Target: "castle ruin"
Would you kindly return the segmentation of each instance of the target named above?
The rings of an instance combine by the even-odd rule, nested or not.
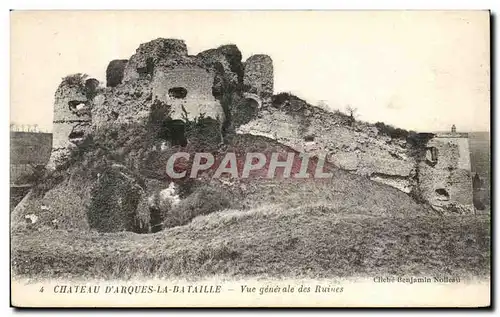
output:
[[[437,133],[427,142],[425,150],[425,156],[418,164],[418,181],[420,190],[423,197],[435,209],[439,211],[448,210],[454,210],[461,213],[468,213],[473,211],[473,196],[469,142],[467,133],[456,132],[456,128],[453,124],[451,132]]]
[[[87,79],[83,76],[74,76],[76,77],[66,78],[56,91],[54,105],[53,130],[52,150],[47,169],[55,169],[60,162],[65,160],[69,154],[70,150],[81,142],[90,131],[91,118],[90,114],[92,93],[97,89],[98,82],[94,79]]]
[[[421,197],[436,210],[452,209],[462,213],[472,210],[472,183],[467,133],[457,133],[455,126],[450,133],[429,134],[429,140],[417,150],[422,154],[418,160],[411,153],[415,147],[404,140],[381,134],[375,126],[367,123],[360,123],[353,127],[342,123],[343,117],[333,113],[323,111],[300,100],[289,100],[282,106],[273,105],[274,91],[273,61],[268,55],[256,54],[243,61],[241,53],[235,45],[225,45],[190,56],[183,40],[160,38],[141,45],[128,60],[121,59],[111,61],[106,70],[106,87],[100,87],[95,79],[63,80],[55,93],[52,154],[48,166],[50,170],[65,163],[72,148],[77,147],[86,136],[107,125],[138,123],[148,119],[158,103],[167,107],[169,120],[182,134],[184,122],[204,119],[221,141],[224,129],[233,128],[237,132],[264,136],[271,138],[300,152],[317,153],[328,153],[327,159],[338,167],[396,188],[408,194],[418,191]]]
[[[236,94],[243,101],[247,101],[255,110],[263,104],[269,102],[273,92],[273,71],[271,58],[266,55],[250,56],[246,63],[242,62],[242,54],[235,45],[225,45],[189,56],[186,44],[181,40],[160,38],[140,45],[135,54],[128,60],[112,60],[106,70],[107,87],[97,87],[95,79],[88,79],[84,82],[79,82],[78,78],[62,81],[55,94],[52,156],[47,167],[52,170],[66,161],[71,149],[79,144],[92,131],[108,124],[120,124],[140,121],[148,118],[156,101],[167,106],[172,125],[182,125],[185,120],[194,121],[202,117],[206,124],[212,126],[216,134],[221,135],[220,131],[228,119],[228,115],[232,110],[223,108],[222,101],[226,94]]]

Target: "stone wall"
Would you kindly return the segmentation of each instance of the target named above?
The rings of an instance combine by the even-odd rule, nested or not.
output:
[[[215,98],[212,93],[212,88],[214,84],[215,72],[205,68],[194,65],[185,65],[178,67],[167,67],[161,66],[156,68],[154,74],[152,82],[152,89],[153,99],[158,99],[166,103],[171,106],[171,116],[173,120],[183,120],[183,108],[185,109],[189,120],[193,120],[202,114],[206,117],[214,119],[222,123],[225,119],[224,112],[219,102]]]
[[[195,121],[202,116],[210,119],[210,127],[221,140],[224,123],[232,124],[231,130],[241,134],[261,135],[275,140],[298,151],[313,155],[326,154],[327,160],[336,166],[375,181],[397,188],[408,194],[417,188],[423,198],[437,209],[442,209],[454,204],[468,207],[472,202],[469,149],[466,134],[442,134],[428,142],[425,146],[436,149],[426,154],[432,157],[419,161],[415,156],[413,146],[403,138],[389,136],[372,124],[357,121],[339,112],[334,113],[308,104],[299,98],[285,94],[273,95],[273,61],[268,55],[254,55],[241,63],[241,53],[235,45],[226,45],[190,56],[184,41],[175,39],[158,39],[140,45],[135,54],[128,60],[115,60],[110,63],[107,70],[107,88],[97,88],[99,83],[94,79],[70,85],[66,79],[56,91],[54,106],[54,128],[51,157],[48,166],[53,168],[62,162],[72,147],[78,146],[80,141],[94,130],[108,124],[112,125],[129,123],[142,124],[149,118],[157,102],[168,109],[168,120],[173,119],[177,124],[185,119]]]
[[[128,62],[128,60],[114,60],[109,63],[107,68],[106,71],[106,86],[109,87],[115,87],[122,83],[124,76],[124,74],[125,68]]]
[[[242,55],[236,45],[223,45],[216,49],[212,49],[201,52],[196,56],[200,58],[208,65],[215,67],[217,63],[221,65],[223,75],[226,80],[226,88],[234,89],[238,89],[238,86],[243,83],[243,76],[244,70],[242,62]]]
[[[94,79],[89,79],[84,83],[83,76],[81,82],[77,83],[79,75],[73,75],[75,83],[70,84],[68,81],[63,81],[55,92],[52,143],[52,152],[47,167],[52,170],[62,163],[69,154],[71,148],[78,145],[81,140],[90,132],[91,118],[90,110],[92,106],[92,101],[89,97],[89,92],[85,85],[88,82],[93,84]]]
[[[142,77],[147,77],[152,75],[154,66],[165,60],[175,59],[186,56],[188,55],[187,47],[183,40],[159,38],[149,42],[141,44],[134,55],[129,60],[125,68],[123,82],[136,80]]]
[[[456,212],[465,213],[473,211],[473,196],[469,147],[467,134],[437,134],[435,138],[431,139],[427,144],[427,151],[425,157],[419,164],[419,185],[423,198],[430,203],[433,208],[440,211],[451,210]]]
[[[215,131],[214,135],[220,135],[222,125],[226,119],[225,112],[221,104],[221,100],[226,92],[241,93],[243,78],[243,65],[241,61],[241,53],[235,45],[227,45],[200,53],[196,56],[189,56],[186,44],[181,40],[160,38],[140,45],[129,60],[112,60],[106,69],[107,87],[98,87],[99,83],[94,78],[84,81],[85,77],[69,76],[64,80],[56,91],[54,106],[54,129],[52,152],[48,167],[53,169],[65,161],[73,147],[78,146],[80,141],[93,131],[107,125],[126,124],[142,124],[148,119],[155,104],[158,100],[166,104],[170,111],[168,116],[174,120],[184,120],[184,109],[188,120],[194,121],[202,115],[213,120],[208,122]]]
[[[301,152],[313,155],[326,154],[327,160],[338,167],[399,189],[404,192],[408,193],[412,190],[415,180],[416,160],[409,154],[407,141],[400,139],[393,139],[379,133],[376,127],[362,123],[352,127],[344,124],[344,119],[342,115],[338,115],[309,105],[303,105],[301,109],[297,111],[285,108],[279,109],[268,107],[261,110],[256,118],[238,128],[236,132],[265,136],[276,140]]]
[[[149,116],[150,109],[152,102],[151,86],[149,80],[142,79],[126,83],[113,88],[108,87],[102,91],[94,98],[91,113],[93,130],[110,124],[112,125],[130,123],[138,123]]]
[[[251,56],[244,62],[244,72],[243,83],[245,92],[256,94],[261,97],[264,103],[270,103],[274,88],[274,79],[273,62],[270,56],[261,54]]]

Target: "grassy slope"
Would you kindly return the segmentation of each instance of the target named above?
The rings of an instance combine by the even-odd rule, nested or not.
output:
[[[110,234],[91,233],[84,235],[62,231],[36,232],[29,236],[12,236],[12,261],[14,274],[43,276],[75,277],[80,276],[110,278],[151,277],[198,276],[221,275],[237,277],[252,276],[294,277],[371,276],[375,274],[423,274],[485,276],[489,275],[490,247],[489,217],[482,216],[458,217],[417,216],[413,217],[375,216],[356,214],[346,214],[341,208],[330,208],[322,206],[289,208],[281,205],[270,205],[247,211],[225,211],[195,218],[190,224],[150,235],[142,235],[130,233]]]
[[[324,169],[333,173],[332,179],[314,179],[304,180],[290,179],[286,180],[261,178],[267,174],[266,167],[249,178],[240,181],[248,188],[242,193],[236,185],[222,190],[233,191],[235,195],[233,208],[254,207],[270,203],[284,203],[290,207],[301,206],[305,203],[310,204],[324,204],[329,206],[346,208],[352,213],[408,215],[425,213],[425,208],[419,205],[407,195],[392,187],[374,182],[364,177],[351,174],[326,163]],[[90,157],[95,159],[103,157],[101,153],[93,148],[86,157],[75,162],[73,166],[57,174],[63,181],[49,187],[50,179],[42,182],[36,187],[51,188],[42,195],[23,203],[24,208],[16,208],[12,213],[12,231],[25,230],[26,224],[25,215],[35,214],[39,219],[32,229],[52,228],[52,221],[57,220],[60,229],[75,230],[88,230],[89,226],[86,216],[91,197],[90,190],[97,180],[95,166],[86,167],[85,162]],[[227,149],[221,152],[217,159],[221,159],[226,152],[238,153],[238,157],[244,159],[246,153],[252,152],[267,153],[268,157],[275,152],[297,152],[273,140],[261,136],[245,135],[235,135]],[[164,188],[168,186],[168,181],[164,180],[166,162],[172,153],[166,152],[157,154],[146,166],[149,170],[132,170],[136,172],[141,172],[143,177],[157,177],[159,189],[163,183]],[[294,163],[292,175],[300,170],[300,161]],[[48,206],[51,210],[43,211],[40,206]],[[278,169],[276,174],[280,174],[283,169]],[[41,188],[37,192],[45,192]]]
[[[12,238],[12,265],[14,274],[36,276],[129,278],[136,275],[151,277],[228,275],[237,277],[250,276],[322,277],[385,274],[456,274],[489,275],[489,220],[488,216],[474,217],[438,217],[429,213],[427,209],[416,203],[407,195],[393,188],[332,167],[334,178],[326,180],[271,180],[253,179],[230,186],[229,190],[238,190],[243,184],[246,189],[237,204],[238,210],[229,210],[195,218],[190,224],[150,235],[127,233],[102,234],[86,231],[47,230],[27,232],[14,232]],[[238,136],[233,147],[252,151],[271,152],[278,148],[287,149],[266,138],[251,136]],[[65,207],[64,214],[75,214],[74,210]]]

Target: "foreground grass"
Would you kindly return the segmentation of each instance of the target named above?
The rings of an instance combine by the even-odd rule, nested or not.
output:
[[[340,209],[317,206],[286,209],[280,204],[245,211],[229,210],[195,218],[190,224],[149,235],[128,233],[103,234],[84,232],[52,231],[33,232],[29,234],[14,233],[12,237],[12,255],[11,262],[14,276],[25,277],[51,277],[74,278],[79,277],[127,279],[137,277],[157,277],[164,278],[221,275],[235,277],[267,276],[295,278],[303,277],[310,278],[370,276],[378,274],[481,276],[490,276],[490,216],[455,216],[441,217],[426,215],[412,217],[378,216],[347,213]]]

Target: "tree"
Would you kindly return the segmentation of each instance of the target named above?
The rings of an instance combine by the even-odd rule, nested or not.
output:
[[[349,124],[352,126],[354,123],[356,119],[357,115],[357,108],[354,108],[350,105],[349,104],[346,108],[346,111],[349,116]]]
[[[357,108],[354,108],[350,105],[349,105],[346,107],[346,111],[349,116],[354,119],[355,119],[356,116],[357,118]]]

